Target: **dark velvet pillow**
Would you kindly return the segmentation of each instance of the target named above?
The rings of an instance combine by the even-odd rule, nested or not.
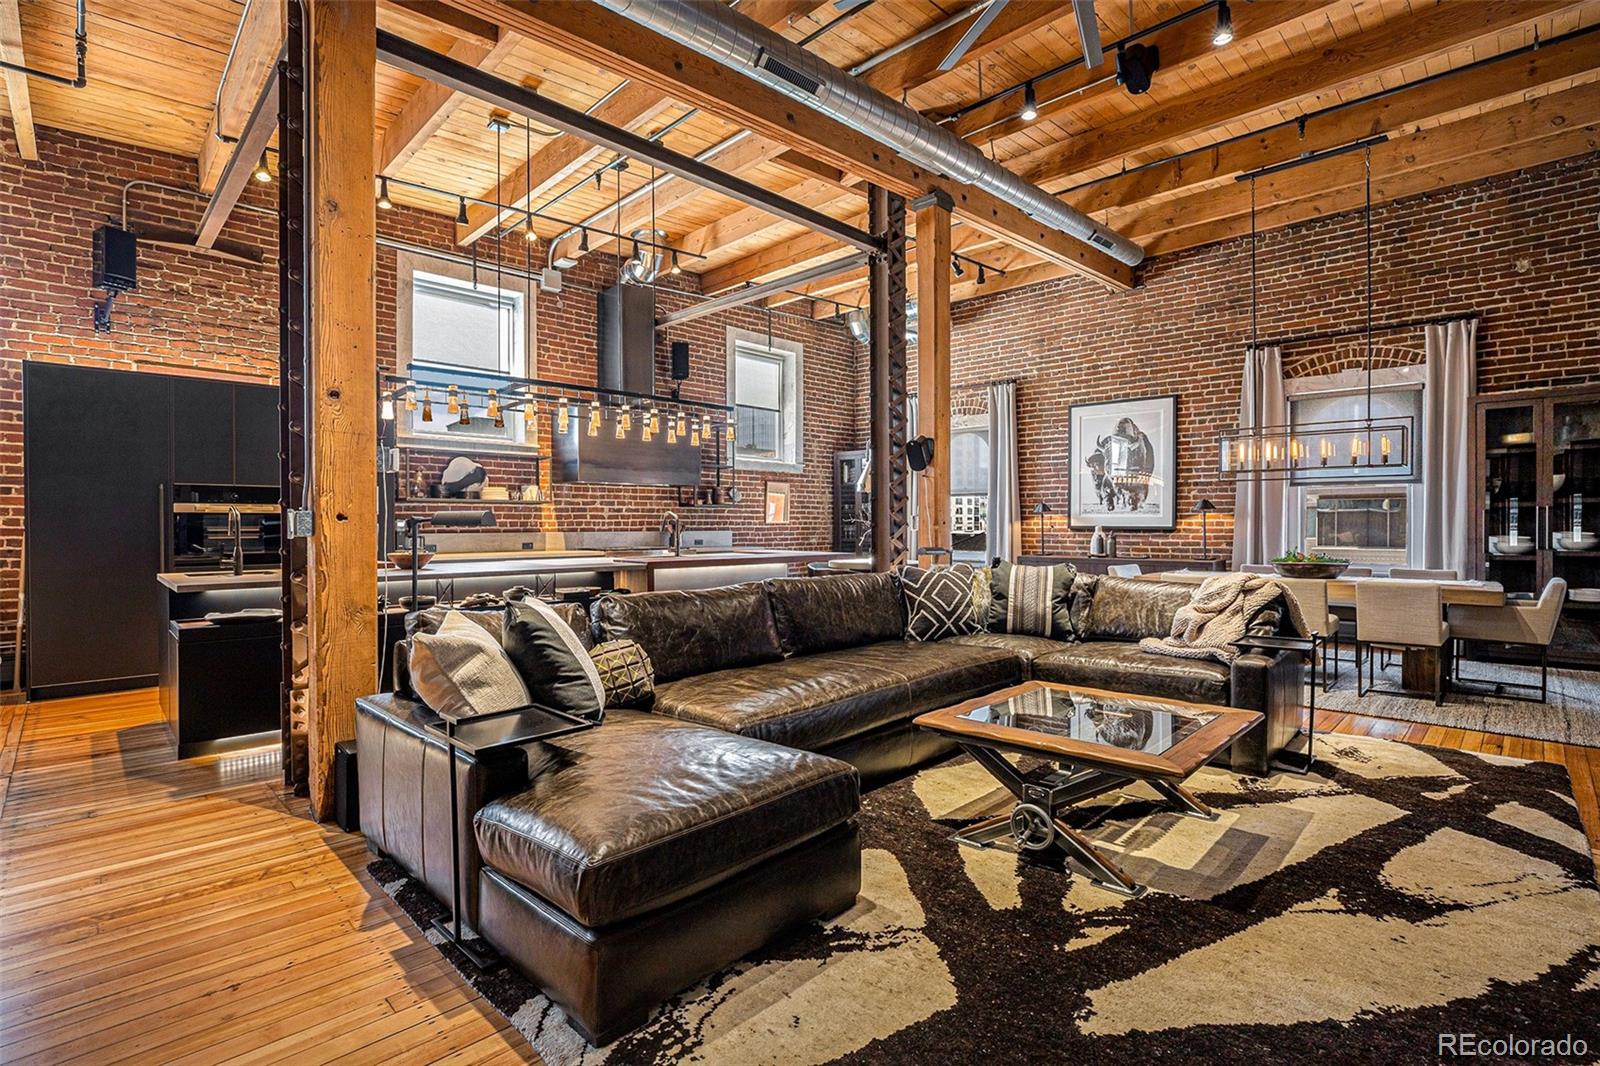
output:
[[[596,719],[602,717],[605,706],[605,690],[591,656],[579,637],[551,606],[535,599],[511,602],[506,607],[502,646],[526,684],[531,702],[584,717]]]
[[[988,626],[990,631],[1039,636],[1067,640],[1074,639],[1071,616],[1072,590],[1077,571],[1072,564],[1064,563],[1051,566],[1025,566],[997,560],[991,574]]]

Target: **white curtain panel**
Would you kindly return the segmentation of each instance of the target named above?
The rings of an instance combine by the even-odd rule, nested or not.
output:
[[[919,543],[919,497],[918,486],[922,475],[908,469],[906,475],[907,489],[907,543],[910,547],[913,562]],[[906,401],[907,427],[906,438],[908,442],[914,439],[917,435],[919,404],[917,394],[909,395]]]
[[[1016,387],[1014,382],[992,383],[988,388],[990,454],[988,488],[989,505],[988,542],[990,557],[1014,561],[1017,546],[1016,539],[1021,517],[1018,466],[1018,439],[1016,405]]]
[[[1253,475],[1237,477],[1232,560],[1235,571],[1246,564],[1264,564],[1285,551],[1290,519],[1290,486],[1287,480],[1269,479]],[[1240,428],[1288,425],[1289,407],[1283,384],[1281,349],[1276,346],[1245,351],[1239,423]]]
[[[1462,319],[1426,327],[1425,364],[1425,387],[1420,435],[1422,483],[1422,568],[1452,570],[1465,575],[1469,563],[1467,546],[1472,497],[1469,464],[1476,355],[1476,319]]]

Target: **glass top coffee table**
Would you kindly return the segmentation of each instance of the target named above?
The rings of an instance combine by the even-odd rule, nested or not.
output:
[[[960,843],[984,848],[1007,840],[1025,851],[1058,847],[1086,868],[1096,882],[1113,891],[1136,898],[1146,890],[1095,849],[1089,839],[1062,819],[1065,809],[1135,781],[1144,781],[1185,815],[1210,819],[1216,815],[1183,787],[1182,782],[1263,718],[1252,711],[1041,682],[1029,682],[918,717],[916,725],[949,736],[1017,798],[1012,811],[971,826],[954,837]],[[1054,766],[1024,773],[1005,757],[1008,753],[1045,759]]]

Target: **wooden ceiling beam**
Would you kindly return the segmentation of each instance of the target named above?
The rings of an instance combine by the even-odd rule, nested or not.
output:
[[[1082,65],[1034,82],[1039,114],[1035,124],[1108,95],[1125,93],[1121,86],[1106,79],[1106,65],[1088,71]],[[1185,66],[1220,50],[1212,42],[1215,19],[1202,15],[1185,21],[1141,42],[1159,46],[1162,66],[1155,76],[1156,85],[1183,78]],[[1232,8],[1235,36],[1230,48],[1238,49],[1264,34],[1279,32],[1329,6],[1329,0],[1275,0],[1271,3],[1239,4]],[[1021,96],[1014,93],[976,109],[948,125],[957,136],[999,139],[1023,131],[1033,124],[1019,118]],[[952,113],[954,109],[943,109],[942,114]],[[929,117],[941,117],[938,110]]]
[[[1438,169],[1452,161],[1537,140],[1580,127],[1600,116],[1600,83],[1589,82],[1564,91],[1422,130],[1371,147],[1373,178],[1391,180],[1397,175],[1419,170]],[[1363,155],[1352,152],[1261,177],[1252,182],[1238,182],[1123,212],[1117,224],[1132,236],[1145,237],[1250,213],[1253,186],[1258,212],[1286,203],[1363,185],[1365,172]]]
[[[1514,27],[1524,25],[1570,5],[1567,0],[1484,0],[1478,3],[1436,5],[1397,22],[1392,20],[1315,52],[1309,52],[1153,108],[1146,109],[1009,161],[1026,179],[1049,187],[1106,163],[1300,100]]]
[[[4,77],[6,96],[19,156],[24,160],[33,161],[38,159],[37,143],[27,76],[19,71],[5,70]],[[25,63],[18,0],[0,0],[0,59],[20,66]]]
[[[983,260],[1005,268],[1012,259],[1038,259],[1035,254],[1024,249],[1009,249],[1000,255],[995,253],[1007,243],[967,226],[962,226],[952,231],[952,251],[977,257],[982,253]],[[775,294],[766,301],[766,306],[776,307],[809,297],[827,297],[866,284],[869,269],[864,267],[794,287],[792,291]],[[908,237],[915,234],[914,218],[908,225]],[[908,269],[914,270],[915,262],[908,264]]]
[[[793,225],[775,220],[771,213],[754,207],[744,207],[716,221],[689,232],[677,243],[686,251],[702,255],[769,231],[776,225]],[[842,192],[830,181],[815,179],[801,182],[782,191],[786,198],[831,214],[841,207],[858,207],[861,202],[861,190],[857,189]]]
[[[491,47],[498,42],[498,28],[492,23],[474,16],[440,0],[383,0],[383,6],[393,7],[436,24],[443,30],[459,38],[465,39],[485,47]]]
[[[1329,149],[1381,133],[1391,133],[1442,114],[1532,90],[1600,66],[1600,33],[1551,44],[1537,51],[1491,63],[1466,72],[1412,87],[1368,103],[1355,105],[1309,121],[1303,131],[1290,124],[1140,171],[1111,177],[1083,189],[1062,193],[1062,199],[1079,210],[1094,216],[1163,194],[1176,193],[1239,174],[1293,159],[1303,153]]]
[[[406,165],[424,146],[430,137],[442,127],[466,97],[434,82],[424,81],[379,135],[376,151],[377,169],[380,174],[393,174]],[[445,53],[451,58],[468,65],[492,72],[522,43],[520,34],[497,29],[494,43],[488,44],[472,39],[457,39]]]
[[[915,196],[939,188],[951,195],[959,214],[974,224],[998,230],[1045,256],[1118,288],[1132,288],[1132,269],[1091,246],[1039,224],[1012,205],[980,189],[955,183],[904,159],[880,143],[788,98],[701,54],[658,35],[643,31],[635,24],[592,3],[533,4],[530,0],[451,0],[473,13],[528,35],[538,34],[548,43],[632,79],[651,84],[688,104],[815,156],[903,195]]]
[[[277,127],[278,103],[278,72],[275,65],[268,68],[268,77],[239,133],[239,137],[216,182],[216,187],[199,220],[195,240],[196,247],[207,250],[214,246],[244,190],[250,182],[254,171]]]
[[[197,182],[201,191],[211,193],[216,190],[223,171],[243,143],[243,127],[251,114],[272,71],[283,51],[285,35],[284,4],[263,2],[250,4],[244,13],[232,59],[219,92],[220,105],[214,112],[205,132],[197,161]],[[221,141],[219,134],[240,139],[232,142]],[[253,165],[259,157],[259,149],[248,161]]]
[[[859,76],[862,81],[880,91],[893,95],[922,85],[950,72],[939,70],[939,64],[972,24],[970,19],[965,19],[872,67]],[[990,24],[966,52],[955,69],[977,62],[994,51],[1068,16],[1071,8],[1054,0],[1011,0],[1010,4]]]

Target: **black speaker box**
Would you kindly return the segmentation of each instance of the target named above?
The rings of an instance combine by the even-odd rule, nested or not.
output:
[[[93,286],[112,292],[122,292],[136,289],[137,259],[137,242],[134,233],[106,224],[96,229],[93,235]]]
[[[674,341],[671,346],[671,376],[673,380],[679,381],[686,380],[690,375],[689,360],[689,343],[684,341]]]
[[[334,770],[336,810],[336,822],[341,830],[348,832],[357,832],[360,828],[359,793],[356,743],[352,741],[338,742],[335,747]]]

